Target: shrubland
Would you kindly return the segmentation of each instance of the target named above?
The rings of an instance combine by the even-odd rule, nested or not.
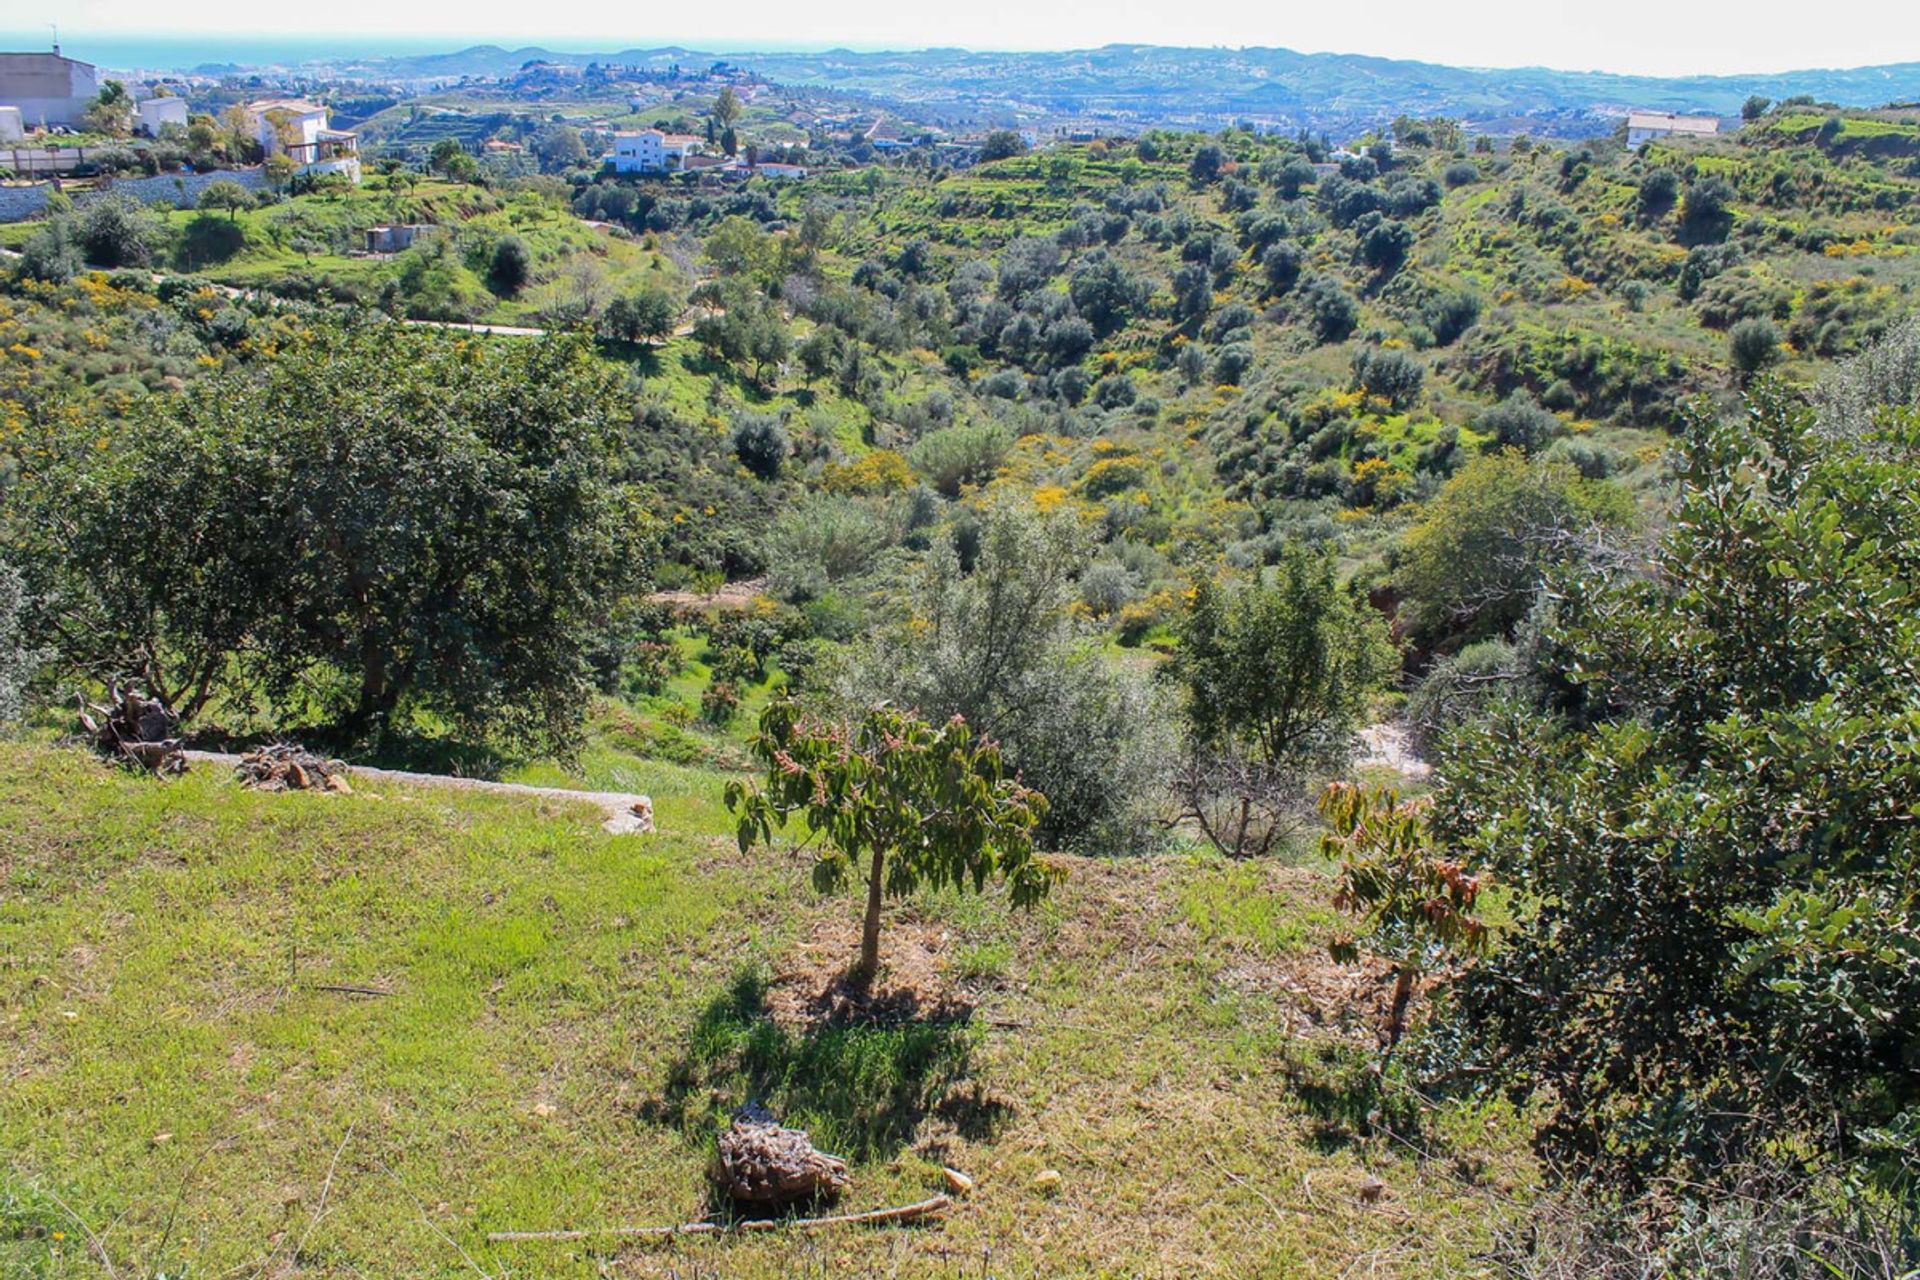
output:
[[[384,176],[367,187],[164,215],[104,202],[59,210],[25,231],[0,310],[0,557],[20,579],[0,600],[0,704],[18,686],[27,738],[53,737],[73,692],[131,673],[174,698],[203,742],[303,733],[355,756],[608,789],[654,788],[663,813],[727,843],[679,849],[676,869],[743,897],[790,960],[798,882],[751,888],[787,842],[819,841],[818,887],[865,880],[861,977],[883,981],[928,918],[954,923],[953,967],[1021,991],[1023,1015],[1101,1026],[1146,965],[1166,1013],[1157,1055],[1214,1072],[1238,1108],[1309,1114],[1330,1146],[1479,1197],[1470,1132],[1502,1135],[1499,1193],[1482,1201],[1473,1244],[1391,1264],[1409,1274],[1486,1264],[1538,1275],[1585,1255],[1622,1274],[1724,1274],[1728,1257],[1767,1258],[1744,1274],[1904,1274],[1913,1257],[1915,968],[1907,747],[1915,388],[1911,163],[1867,115],[1802,129],[1784,105],[1709,143],[1472,149],[1442,122],[1405,121],[1338,158],[1323,138],[1163,134],[1007,154],[962,171],[905,163],[782,186]],[[696,1139],[750,1090],[771,1089],[900,1187],[937,1166],[890,1166],[938,1100],[882,1078],[906,1062],[963,1079],[966,1057],[924,1018],[886,1027],[887,1042],[795,1031],[766,1009],[767,976],[701,967],[664,1004],[697,1024],[656,1118]],[[1099,943],[1017,980],[1079,876],[1182,921]],[[1117,1071],[1140,1098],[1160,1087],[1067,1026],[1060,1069],[1010,1069],[1029,1106],[1072,1107]],[[1336,1045],[1269,1026],[1277,991],[1360,985]],[[1434,772],[1391,781],[1357,759],[1362,730],[1402,719]],[[344,255],[367,219],[410,217],[444,229],[392,261]],[[1246,1255],[1274,1268],[1360,1256],[1287,1227]],[[537,320],[547,337],[485,336],[404,320]],[[1152,1121],[1186,1130],[1201,1104],[1185,1084]],[[1074,1261],[1111,1270],[1141,1255],[1093,1240]],[[1298,1151],[1263,1205],[1287,1224]],[[1187,1160],[1167,1194],[1222,1186]],[[1115,1128],[1085,1166],[1126,1166]],[[58,842],[37,819],[34,886]]]

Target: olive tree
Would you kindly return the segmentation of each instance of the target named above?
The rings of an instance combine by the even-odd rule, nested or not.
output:
[[[1034,852],[1034,833],[1048,806],[1044,796],[1010,776],[996,744],[980,739],[958,715],[936,729],[916,715],[886,706],[875,707],[850,726],[804,712],[784,698],[766,707],[752,749],[767,771],[762,785],[735,780],[726,786],[725,803],[736,818],[740,851],[771,843],[774,829],[798,814],[820,851],[812,870],[819,891],[834,892],[863,874],[867,896],[855,979],[868,982],[877,974],[884,898],[909,896],[923,886],[980,892],[992,878],[1006,882],[1014,907],[1029,907],[1045,897],[1064,872]]]

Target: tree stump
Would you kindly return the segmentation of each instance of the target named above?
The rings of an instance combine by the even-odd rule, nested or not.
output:
[[[178,736],[180,719],[161,698],[144,693],[130,683],[124,686],[116,679],[107,680],[105,705],[89,704],[82,697],[77,719],[96,751],[109,758],[159,774],[183,773],[187,766]]]
[[[760,1207],[783,1207],[835,1196],[851,1183],[845,1162],[815,1149],[805,1131],[782,1128],[765,1108],[751,1103],[735,1113],[729,1129],[719,1137],[717,1157],[711,1173],[715,1184],[735,1202]]]

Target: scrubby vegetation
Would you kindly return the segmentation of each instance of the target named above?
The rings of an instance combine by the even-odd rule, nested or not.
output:
[[[875,167],[730,188],[589,173],[559,132],[544,140],[570,175],[510,178],[453,162],[263,201],[216,187],[190,212],[82,201],[19,228],[0,306],[0,710],[27,740],[0,763],[0,797],[27,840],[0,854],[0,993],[20,1016],[0,1132],[21,1157],[0,1190],[0,1252],[56,1277],[93,1265],[46,1233],[123,1214],[142,1271],[273,1264],[270,1186],[307,1188],[346,1128],[369,1124],[362,1186],[432,1187],[452,1208],[363,1199],[285,1260],[344,1275],[382,1238],[406,1271],[590,1268],[608,1257],[483,1244],[486,1229],[682,1215],[713,1127],[749,1099],[798,1117],[884,1196],[929,1188],[956,1162],[989,1171],[977,1208],[903,1246],[902,1274],[943,1274],[952,1248],[996,1250],[1037,1272],[1336,1273],[1367,1255],[1399,1274],[1514,1273],[1723,1275],[1728,1257],[1781,1259],[1746,1275],[1904,1275],[1915,1266],[1917,980],[1910,754],[1916,410],[1916,174],[1895,113],[1824,116],[1762,103],[1734,138],[1471,149],[1451,122],[1405,120],[1346,149],[1241,131],[1027,148],[1012,134],[974,168]],[[612,844],[490,798],[241,797],[204,775],[165,785],[103,775],[55,746],[74,694],[129,675],[171,702],[205,746],[297,735],[355,760],[654,795],[659,847]],[[164,1227],[165,1131],[217,1149],[234,1110],[275,1132],[207,1193],[191,1243]],[[84,997],[100,981],[187,1013],[179,1041]],[[398,983],[392,1003],[332,1006],[298,984],[306,964],[355,984]],[[815,888],[864,887],[864,921],[803,891],[787,846],[814,851]],[[743,1274],[780,1274],[794,1256],[762,1243],[713,1255]],[[431,226],[396,256],[363,250],[375,222]],[[476,319],[550,331],[493,335],[444,327]],[[1402,727],[1433,772],[1379,745]]]

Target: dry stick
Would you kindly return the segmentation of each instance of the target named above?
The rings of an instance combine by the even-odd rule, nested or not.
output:
[[[357,995],[387,997],[394,994],[391,990],[348,984],[315,983],[306,985],[309,990]]]
[[[170,1242],[179,1209],[195,1176],[202,1165],[213,1152],[231,1141],[230,1136],[216,1139],[203,1149],[183,1176],[169,1211],[162,1237],[156,1249],[151,1274],[157,1277],[164,1259],[164,1252]]]
[[[810,1230],[830,1226],[910,1221],[942,1213],[953,1206],[953,1199],[943,1194],[914,1204],[855,1213],[796,1219],[751,1219],[732,1224],[697,1222],[675,1226],[492,1232],[485,1237],[489,1243],[549,1240],[577,1240],[602,1237],[668,1238],[683,1235],[711,1235],[739,1231]]]
[[[374,1162],[413,1203],[422,1222],[445,1242],[454,1248],[470,1268],[484,1280],[495,1280],[489,1273],[483,1269],[458,1242],[429,1217],[424,1205],[384,1161],[375,1155]]]
[[[103,1242],[86,1221],[51,1189],[45,1189],[45,1193],[80,1227],[87,1237],[90,1245],[98,1255],[109,1280],[118,1280],[118,1275],[107,1252]]]
[[[316,1209],[304,1233],[293,1251],[292,1258],[297,1265],[299,1257],[324,1214],[338,1162],[352,1136],[357,1120],[350,1123],[330,1162]]]

